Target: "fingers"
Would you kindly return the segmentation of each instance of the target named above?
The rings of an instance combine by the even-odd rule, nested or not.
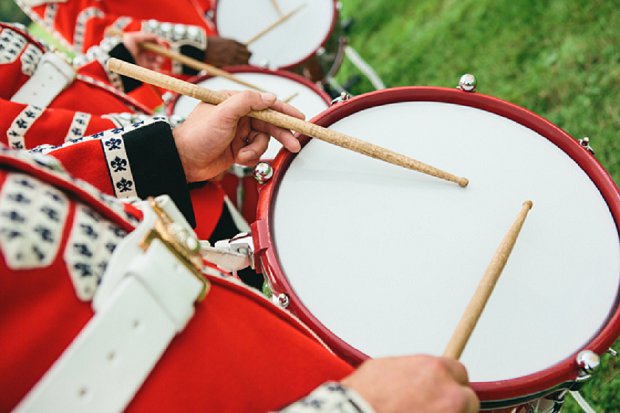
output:
[[[441,358],[442,361],[452,377],[454,378],[457,383],[464,385],[469,385],[469,379],[467,371],[465,367],[459,362],[455,360],[446,358]]]
[[[462,390],[466,399],[466,408],[465,413],[476,413],[480,411],[480,403],[479,399],[473,389],[469,387],[463,387]]]
[[[270,138],[269,134],[254,131],[248,136],[250,143],[238,152],[236,162],[245,165],[253,165],[257,163],[262,155],[267,149]]]
[[[248,115],[251,111],[272,108],[288,115],[303,119],[304,115],[292,106],[276,100],[275,95],[268,93],[260,93],[248,91],[238,93],[234,94],[217,107],[218,113],[221,118],[229,128],[233,128],[239,123],[240,119]],[[290,130],[284,129],[260,120],[252,119],[251,126],[253,130],[272,136],[284,145],[286,149],[292,152],[299,152],[301,146],[299,142],[293,135]],[[243,132],[237,135],[243,137],[248,136]]]
[[[301,146],[298,140],[289,130],[285,129],[260,121],[253,119],[252,126],[254,129],[262,131],[272,136],[281,143],[288,150],[294,153],[300,152]]]

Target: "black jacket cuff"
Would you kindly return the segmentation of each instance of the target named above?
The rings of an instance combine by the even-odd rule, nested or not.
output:
[[[133,176],[137,194],[142,200],[150,196],[166,195],[170,196],[191,226],[195,227],[196,223],[185,175],[175,144],[171,128],[166,122],[160,121],[123,134],[125,148]]]
[[[110,56],[129,63],[135,64],[134,58],[129,51],[121,41],[109,53]],[[124,88],[124,92],[128,93],[136,89],[142,85],[141,81],[121,75],[121,80]]]
[[[199,61],[204,62],[206,51],[195,47],[187,45],[182,45],[180,49],[181,54]],[[199,71],[184,65],[182,67],[182,73],[186,75],[195,75],[199,73]]]

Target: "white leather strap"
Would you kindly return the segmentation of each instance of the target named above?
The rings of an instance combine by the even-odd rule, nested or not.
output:
[[[120,244],[112,259],[119,257],[125,260],[122,266],[109,266],[103,278],[103,288],[97,291],[94,316],[73,342],[17,407],[15,412],[47,412],[51,411],[74,412],[118,412],[124,410],[165,351],[175,334],[181,331],[194,313],[194,303],[204,286],[167,248],[160,240],[154,239],[146,252],[137,247],[139,236],[149,231],[148,223],[153,221],[153,211],[145,208],[145,221]]]
[[[11,100],[20,103],[28,104],[43,107],[48,106],[73,80],[75,76],[75,72],[72,66],[61,57],[52,52],[48,52],[43,55],[36,68],[34,73],[27,82],[23,84],[19,90],[12,96]]]

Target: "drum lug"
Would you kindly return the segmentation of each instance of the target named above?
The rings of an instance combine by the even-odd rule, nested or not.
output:
[[[289,306],[290,302],[289,296],[285,293],[281,293],[273,296],[272,299],[276,305],[280,307],[285,309]]]
[[[465,92],[469,92],[472,93],[476,91],[477,84],[477,80],[476,77],[472,74],[465,74],[460,77],[457,89],[461,90]]]
[[[610,347],[607,352],[613,357],[616,358],[618,356],[618,352],[614,349]]]
[[[590,145],[590,138],[588,137],[584,137],[581,139],[579,139],[579,144],[585,149],[589,152],[594,155],[596,153]]]
[[[264,184],[270,180],[273,176],[273,167],[269,163],[265,162],[259,162],[254,169],[254,177],[259,184]]]
[[[351,95],[346,92],[341,92],[340,96],[339,96],[335,98],[331,101],[331,106],[333,106],[337,104],[345,102],[351,99]]]
[[[587,381],[591,376],[597,369],[600,365],[600,356],[592,351],[588,350],[581,350],[577,355],[575,360],[580,369],[580,373],[577,378],[577,382]]]
[[[216,242],[212,248],[207,241],[201,241],[201,256],[224,270],[234,273],[240,270],[248,267],[255,268],[254,251],[253,239],[251,233],[241,233],[230,239],[222,240]]]

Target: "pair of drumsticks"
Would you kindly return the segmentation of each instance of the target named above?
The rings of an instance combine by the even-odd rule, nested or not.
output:
[[[397,165],[456,183],[463,187],[467,186],[469,180],[454,175],[395,152],[344,134],[318,126],[273,110],[250,111],[249,116],[259,119],[280,127],[292,130],[359,153]],[[527,215],[533,205],[531,201],[525,201],[516,219],[504,237],[486,270],[472,298],[443,353],[445,357],[459,359],[466,344],[474,329],[508,259]],[[123,75],[216,105],[226,100],[227,96],[221,93],[122,61],[112,58],[108,62],[108,69]]]

